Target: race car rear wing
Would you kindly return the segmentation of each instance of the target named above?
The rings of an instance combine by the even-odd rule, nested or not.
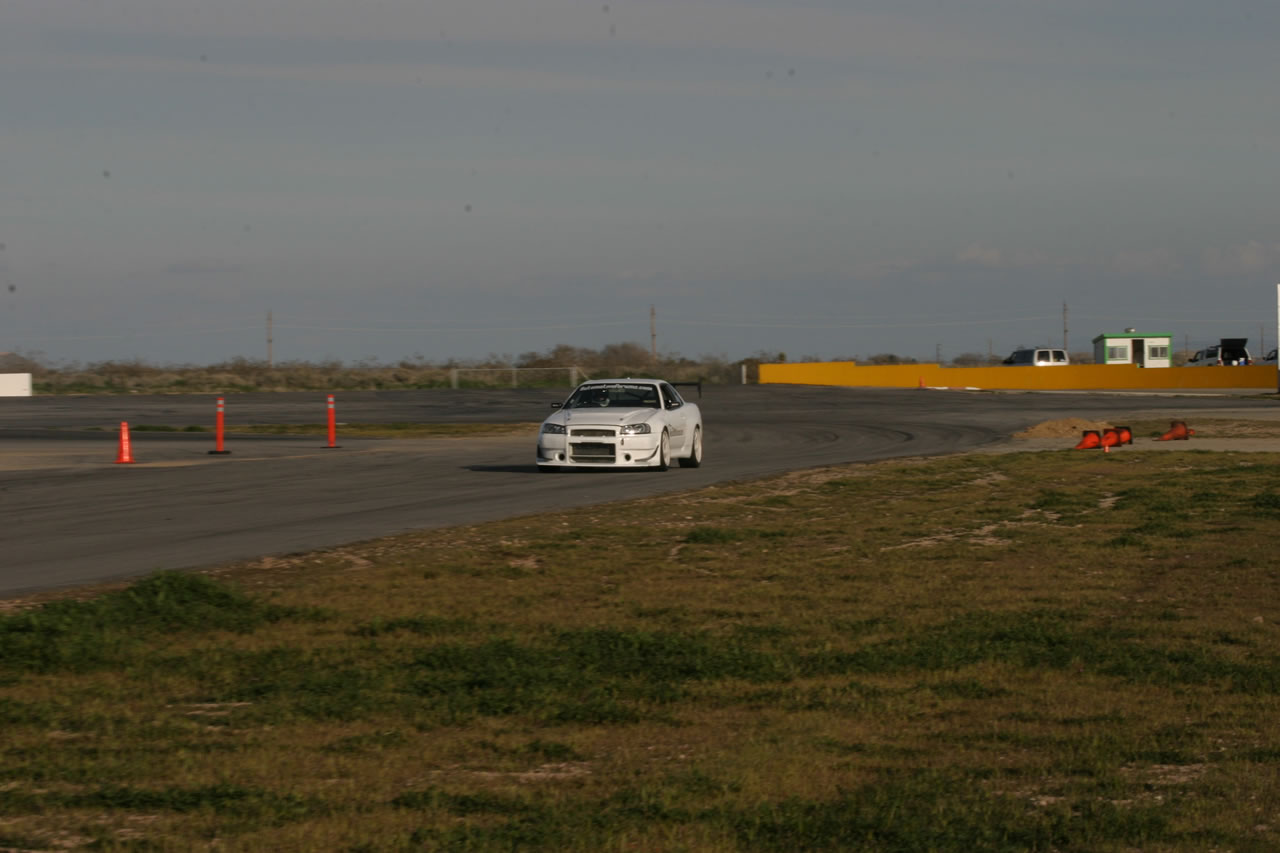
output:
[[[702,383],[699,379],[698,381],[684,382],[670,382],[671,386],[682,387],[682,386],[689,387],[696,387],[698,392],[698,398],[700,399],[702,395]]]

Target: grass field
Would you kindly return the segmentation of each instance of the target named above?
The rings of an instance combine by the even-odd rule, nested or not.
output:
[[[1280,576],[1275,555],[1280,506],[1279,455],[1129,450],[1110,455],[1064,451],[897,462],[818,470],[642,501],[425,533],[235,566],[206,575],[160,574],[128,587],[0,615],[0,849],[190,850],[967,851],[1268,851],[1280,848]]]

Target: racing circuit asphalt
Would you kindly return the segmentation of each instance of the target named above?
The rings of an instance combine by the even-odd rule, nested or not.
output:
[[[213,395],[0,398],[0,598],[53,588],[315,549],[417,529],[443,527],[691,489],[817,466],[959,452],[1005,442],[1013,432],[1046,420],[1075,416],[1089,419],[1193,416],[1195,412],[1249,416],[1277,410],[1275,400],[1200,395],[1008,394],[789,386],[709,386],[686,395],[703,408],[706,462],[700,469],[539,474],[532,462],[537,424],[564,394],[545,390],[349,392],[337,394],[338,422],[529,423],[520,435],[477,438],[369,440],[338,437],[338,449],[326,448],[326,438],[237,437],[235,424],[323,423],[326,395],[313,393],[226,395],[229,456],[211,456],[213,435],[138,431],[137,426],[213,426]],[[119,422],[133,424],[133,465],[114,464]]]

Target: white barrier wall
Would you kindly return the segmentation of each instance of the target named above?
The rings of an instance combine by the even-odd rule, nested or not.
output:
[[[32,373],[13,373],[11,374],[0,374],[0,397],[9,396],[32,396]]]

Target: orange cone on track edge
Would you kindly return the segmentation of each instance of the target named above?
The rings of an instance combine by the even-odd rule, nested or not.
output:
[[[1098,430],[1084,430],[1081,441],[1076,445],[1074,449],[1087,449],[1096,448],[1101,446],[1101,439]]]
[[[1105,452],[1109,452],[1111,447],[1118,446],[1122,443],[1119,432],[1113,428],[1108,428],[1102,434],[1100,443]]]
[[[1162,441],[1177,440],[1187,440],[1190,436],[1194,434],[1194,430],[1188,429],[1185,422],[1179,420],[1171,421],[1170,430],[1156,440]]]
[[[131,441],[127,422],[121,422],[120,429],[118,454],[117,455],[116,464],[133,463],[135,462],[132,455],[131,448]]]

